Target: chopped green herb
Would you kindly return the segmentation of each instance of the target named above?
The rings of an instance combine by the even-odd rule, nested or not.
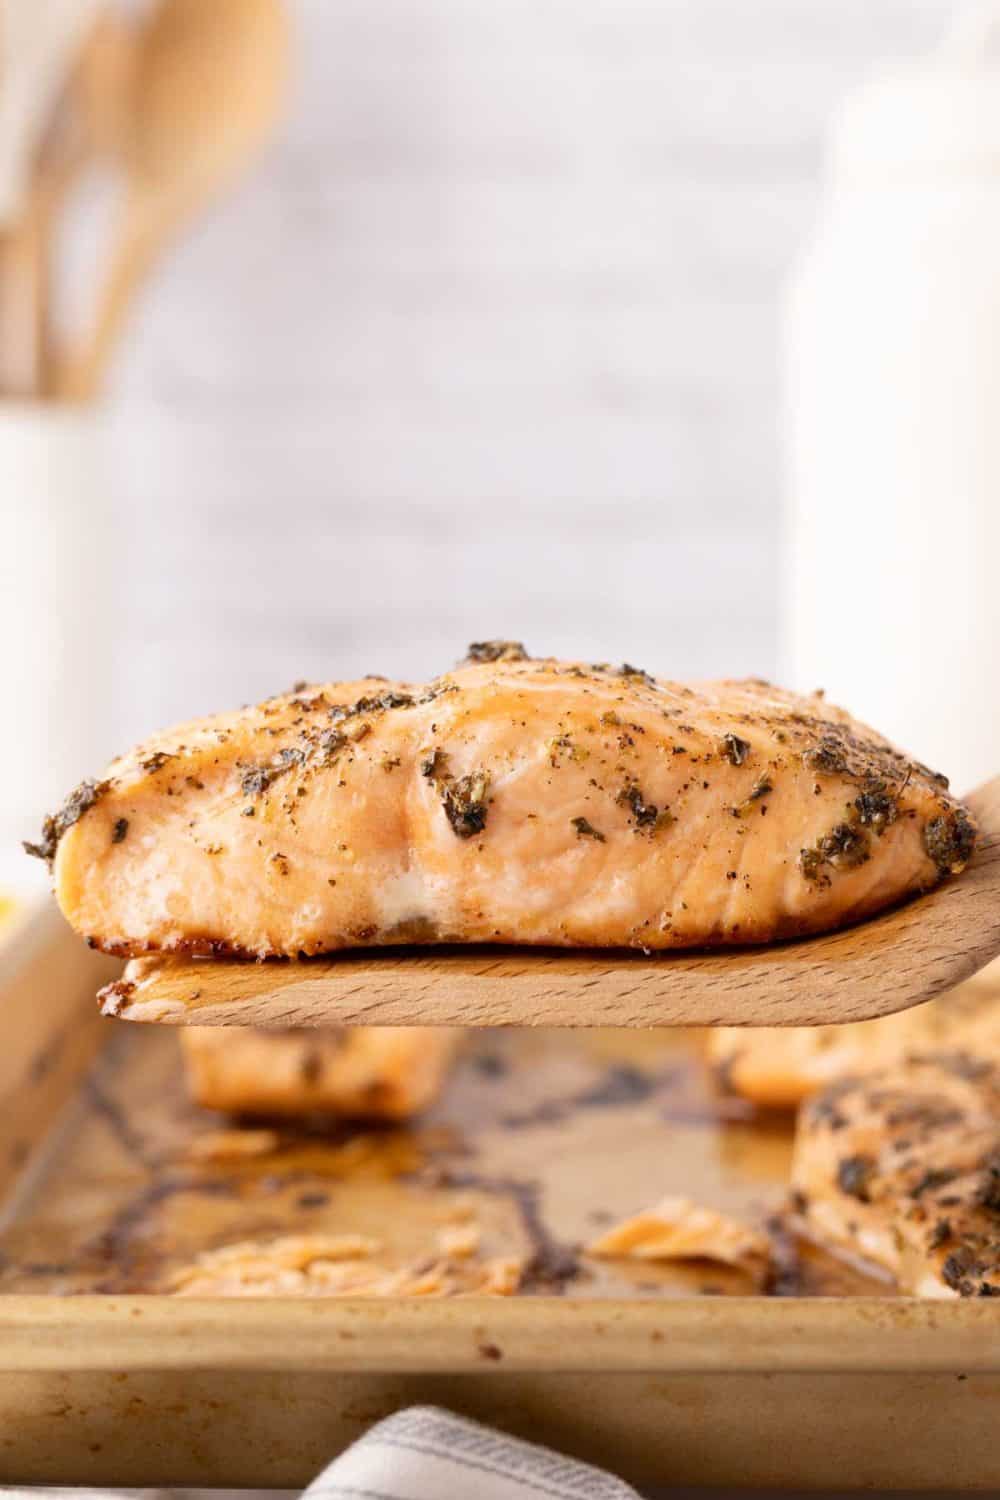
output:
[[[751,751],[750,743],[732,732],[728,732],[722,736],[720,743],[720,752],[733,766],[740,766],[745,762]],[[677,726],[681,729],[685,726]]]
[[[467,650],[466,660],[475,663],[490,663],[503,660],[512,661],[531,660],[522,642],[506,640],[490,640],[471,643]]]

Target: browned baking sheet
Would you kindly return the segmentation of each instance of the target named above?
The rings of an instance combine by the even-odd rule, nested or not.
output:
[[[16,1483],[300,1485],[370,1422],[409,1401],[435,1400],[608,1466],[640,1485],[673,1483],[1000,1488],[1000,1463],[988,1435],[1000,1409],[1000,1309],[994,1302],[915,1303],[817,1254],[800,1254],[782,1232],[769,1296],[755,1295],[739,1273],[715,1265],[667,1266],[588,1260],[578,1250],[609,1223],[676,1192],[761,1224],[781,1209],[790,1154],[790,1125],[720,1097],[701,1061],[701,1038],[689,1033],[497,1031],[474,1034],[439,1105],[412,1128],[295,1131],[282,1124],[238,1128],[186,1102],[173,1032],[97,1021],[92,994],[103,976],[59,923],[45,918],[39,941],[0,957],[0,1072],[6,1108],[0,1193],[0,1480]],[[396,1264],[427,1255],[457,1209],[481,1224],[484,1253],[525,1259],[524,1296],[449,1300],[185,1299],[161,1294],[175,1269],[213,1246],[290,1234],[359,1232],[378,1238]]]
[[[156,1292],[203,1250],[243,1240],[265,1241],[285,1234],[362,1234],[382,1243],[381,1261],[395,1267],[434,1256],[438,1234],[457,1214],[480,1226],[483,1256],[515,1256],[525,1263],[523,1292],[606,1298],[744,1294],[757,1290],[744,1272],[711,1263],[671,1265],[589,1258],[579,1251],[611,1224],[675,1192],[777,1229],[778,1258],[769,1289],[780,1294],[885,1294],[885,1286],[815,1253],[801,1254],[774,1220],[783,1203],[790,1146],[789,1124],[718,1095],[701,1059],[700,1036],[674,1032],[507,1032],[470,1034],[442,1100],[413,1126],[382,1128],[249,1122],[242,1128],[189,1104],[175,1035],[167,1030],[122,1028],[113,1035],[0,1234],[0,1293]]]

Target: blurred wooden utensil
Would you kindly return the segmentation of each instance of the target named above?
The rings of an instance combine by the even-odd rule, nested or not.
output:
[[[49,115],[77,52],[96,15],[101,0],[0,0],[0,229],[8,229],[16,223],[30,179],[33,161]]]
[[[59,240],[66,214],[76,189],[91,168],[110,167],[120,161],[133,108],[135,41],[133,27],[117,12],[104,11],[95,22],[77,60],[42,145],[29,198],[28,223],[36,291],[35,308],[35,342],[37,353],[37,390],[45,397],[51,393],[56,338],[52,320],[58,289]]]
[[[41,268],[36,262],[36,180],[52,118],[61,93],[66,94],[65,82],[98,10],[98,0],[0,0],[0,281],[0,386],[5,394],[24,397],[38,394],[39,377],[38,312],[44,297]]]
[[[78,347],[53,360],[52,394],[67,400],[90,400],[100,388],[132,301],[155,261],[177,230],[245,165],[275,124],[287,72],[288,24],[281,0],[159,0],[139,37],[129,138],[125,144],[126,195],[92,325]]]

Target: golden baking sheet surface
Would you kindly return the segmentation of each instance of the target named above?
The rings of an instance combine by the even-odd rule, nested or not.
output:
[[[496,1031],[471,1034],[440,1102],[412,1127],[295,1127],[283,1122],[234,1123],[192,1107],[184,1092],[176,1036],[158,1028],[128,1028],[113,1037],[30,1178],[9,1200],[0,1229],[0,1293],[157,1292],[203,1252],[246,1239],[259,1243],[290,1235],[362,1235],[380,1242],[380,1262],[401,1267],[432,1258],[450,1225],[475,1223],[483,1257],[517,1256],[525,1265],[521,1292],[602,1298],[746,1294],[756,1289],[745,1272],[708,1262],[684,1265],[582,1257],[578,1252],[611,1225],[674,1193],[760,1226],[773,1221],[784,1201],[791,1146],[791,1122],[718,1095],[702,1062],[702,1035],[672,1031]],[[781,1295],[886,1295],[886,1287],[793,1242],[779,1226],[769,1291]]]

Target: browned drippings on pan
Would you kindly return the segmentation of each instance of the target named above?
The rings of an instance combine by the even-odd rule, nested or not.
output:
[[[520,1292],[600,1298],[748,1294],[760,1290],[742,1270],[708,1262],[678,1264],[590,1258],[582,1251],[611,1225],[674,1193],[769,1230],[775,1252],[766,1290],[777,1295],[886,1295],[887,1287],[798,1244],[781,1221],[791,1149],[791,1122],[718,1095],[701,1057],[702,1035],[675,1031],[496,1031],[471,1034],[440,1102],[412,1126],[380,1128],[230,1121],[194,1108],[185,1094],[175,1035],[152,1027],[116,1034],[50,1142],[46,1159],[8,1207],[0,1236],[0,1293],[167,1292],[200,1255],[241,1241],[267,1244],[283,1236],[362,1236],[379,1244],[378,1261],[393,1269],[418,1265],[433,1257],[450,1229],[471,1225],[483,1260],[514,1258],[521,1267]]]

